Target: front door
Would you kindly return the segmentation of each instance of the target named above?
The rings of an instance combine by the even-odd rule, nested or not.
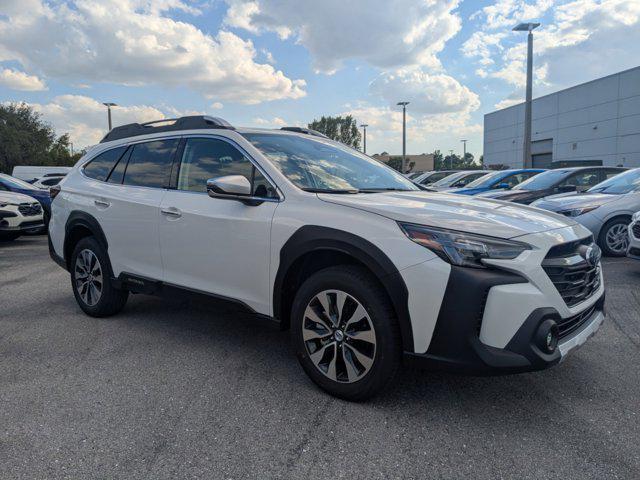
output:
[[[161,253],[164,267],[164,279],[166,283],[189,288],[241,301],[260,313],[269,314],[270,299],[269,278],[271,221],[278,204],[276,189],[238,148],[225,140],[211,137],[187,137],[177,175],[176,189],[168,190],[161,201],[160,230]],[[236,200],[209,197],[206,190],[206,180],[227,175],[244,175],[252,184],[253,195],[262,197],[266,200],[258,205],[249,205]]]

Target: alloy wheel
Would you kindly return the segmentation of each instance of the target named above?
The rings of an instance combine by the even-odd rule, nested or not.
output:
[[[605,240],[609,249],[615,253],[618,254],[626,253],[629,241],[628,236],[628,226],[624,224],[617,223],[607,230]]]
[[[89,306],[93,306],[97,304],[102,294],[103,288],[103,275],[100,263],[94,252],[88,249],[83,249],[77,256],[74,270],[75,286],[78,293],[85,304]]]
[[[317,369],[333,381],[344,383],[352,383],[364,377],[373,366],[376,352],[376,338],[375,329],[368,313],[361,303],[352,296],[341,290],[325,290],[313,297],[306,307],[302,324],[303,341],[310,359]]]

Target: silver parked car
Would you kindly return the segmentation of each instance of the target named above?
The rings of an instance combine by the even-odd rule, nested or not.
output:
[[[627,254],[630,257],[635,259],[640,260],[640,210],[633,215],[632,222],[629,226],[629,244]]]
[[[622,256],[626,255],[629,242],[628,227],[634,213],[640,210],[640,168],[636,168],[615,176],[594,186],[582,194],[568,196],[563,194],[546,197],[533,203],[531,205],[565,215],[574,219],[592,231],[595,238],[605,254],[611,256]]]

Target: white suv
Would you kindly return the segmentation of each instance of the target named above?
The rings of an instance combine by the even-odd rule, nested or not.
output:
[[[334,395],[351,400],[365,399],[384,387],[403,363],[476,374],[514,373],[542,369],[555,365],[596,331],[604,320],[604,291],[598,250],[588,230],[568,218],[529,207],[472,197],[424,192],[394,170],[352,149],[310,130],[293,127],[279,130],[235,129],[220,118],[185,117],[176,120],[116,127],[53,189],[52,217],[49,225],[51,257],[70,272],[73,291],[79,306],[91,316],[113,315],[123,308],[129,292],[160,293],[177,288],[231,300],[290,329],[294,347],[303,369],[317,385]]]

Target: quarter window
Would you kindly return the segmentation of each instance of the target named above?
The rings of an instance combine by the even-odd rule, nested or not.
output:
[[[85,166],[83,170],[85,175],[96,180],[103,181],[107,178],[113,167],[120,158],[127,148],[124,146],[108,150],[98,155]]]
[[[161,188],[165,186],[168,182],[168,177],[170,173],[173,157],[179,141],[178,139],[166,139],[134,145],[124,176],[124,184],[128,185]]]
[[[252,183],[252,195],[261,197],[272,198],[276,197],[276,193],[273,187],[247,157],[235,147],[222,140],[207,138],[192,138],[187,140],[178,176],[178,190],[201,192],[207,192],[206,184],[209,179],[232,175],[242,175]]]

